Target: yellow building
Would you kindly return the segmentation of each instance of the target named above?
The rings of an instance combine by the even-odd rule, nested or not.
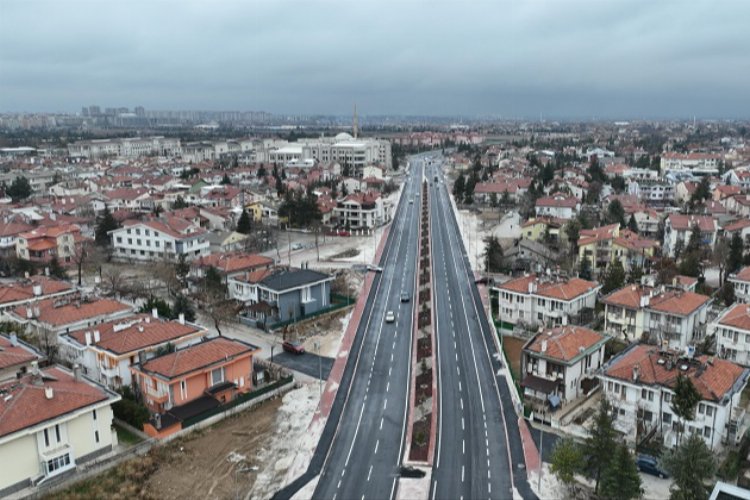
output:
[[[539,242],[544,242],[547,232],[553,241],[560,241],[562,232],[562,228],[565,222],[559,219],[548,217],[531,218],[521,225],[522,233],[522,237],[528,239]]]
[[[254,222],[261,222],[263,215],[263,207],[259,200],[248,204],[244,207]]]

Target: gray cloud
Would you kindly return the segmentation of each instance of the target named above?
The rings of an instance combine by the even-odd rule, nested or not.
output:
[[[482,114],[512,117],[537,116],[540,112],[550,117],[631,117],[706,116],[749,117],[750,43],[746,25],[750,15],[750,1],[645,1],[641,0],[474,2],[406,1],[217,1],[3,1],[0,5],[0,111],[76,111],[81,105],[128,106],[142,105],[152,109],[259,109],[282,113],[348,113],[354,101],[365,114]]]

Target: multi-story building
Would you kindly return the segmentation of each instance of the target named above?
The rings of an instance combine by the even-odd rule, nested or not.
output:
[[[79,226],[74,224],[61,224],[56,226],[44,226],[19,234],[16,241],[16,254],[18,258],[39,264],[49,264],[55,257],[61,265],[72,263],[78,249],[79,241],[81,237],[81,230]]]
[[[523,379],[521,385],[524,389],[524,400],[541,409],[549,406],[556,409],[588,393],[598,385],[597,372],[603,363],[605,345],[608,338],[588,328],[575,326],[564,326],[545,330],[535,335],[523,346],[521,365]]]
[[[133,158],[152,155],[173,156],[181,152],[180,139],[157,136],[144,138],[137,137],[129,138],[101,139],[78,141],[68,145],[68,154],[72,157],[81,157],[91,159],[106,157],[124,157]]]
[[[660,173],[664,175],[671,171],[684,172],[688,172],[694,175],[704,176],[705,175],[717,175],[719,172],[719,163],[721,160],[721,155],[717,154],[699,153],[690,153],[686,154],[671,152],[667,152],[662,154],[660,162]]]
[[[136,363],[144,361],[175,348],[181,348],[199,342],[208,335],[208,331],[203,327],[186,322],[182,314],[178,320],[171,321],[158,318],[158,313],[153,310],[152,315],[144,314],[129,316],[96,325],[95,328],[74,331],[60,337],[60,356],[70,363],[80,365],[86,375],[113,389],[131,385],[131,376],[130,367]]]
[[[387,214],[384,208],[383,199],[379,193],[367,192],[369,193],[353,193],[338,201],[337,205],[334,209],[334,217],[340,226],[355,230],[364,229],[370,229],[388,222]]]
[[[649,339],[664,343],[674,349],[684,349],[705,338],[708,307],[711,301],[709,297],[680,289],[655,288],[641,285],[627,285],[604,297],[601,302],[605,304],[605,319],[604,332],[609,335],[631,341],[637,341],[647,334]]]
[[[567,220],[575,217],[580,210],[580,203],[575,197],[563,195],[559,193],[551,196],[540,198],[536,201],[535,212],[537,217],[546,216]]]
[[[737,301],[744,303],[750,303],[750,266],[748,266],[743,268],[735,274],[729,274],[728,281],[734,285],[734,292]]]
[[[540,325],[551,327],[580,322],[582,312],[586,309],[592,310],[595,306],[597,293],[601,287],[598,283],[576,278],[566,279],[554,276],[528,274],[502,284],[495,289],[499,298],[499,316],[503,329],[513,330],[516,326],[533,327]]]
[[[9,220],[0,220],[0,258],[7,258],[16,255],[16,247],[18,236],[32,230],[33,227],[21,221],[13,221]]]
[[[17,334],[13,333],[8,336],[0,335],[0,383],[10,380],[18,379],[30,371],[34,363],[42,358],[41,354],[33,347],[18,339]]]
[[[716,341],[716,350],[720,357],[750,368],[750,305],[746,303],[737,303],[724,310],[711,325]]]
[[[16,379],[0,383],[0,444],[0,461],[3,465],[3,472],[0,476],[0,497],[10,496],[26,487],[39,484],[61,474],[74,470],[78,466],[110,452],[117,441],[116,433],[112,428],[113,415],[111,405],[120,400],[120,396],[81,376],[79,371],[70,372],[60,367],[47,368],[41,371],[35,364],[29,372]]]
[[[581,230],[578,242],[579,253],[578,257],[580,262],[587,258],[591,271],[597,275],[608,267],[613,260],[612,244],[614,239],[619,236],[620,232],[619,224],[613,224],[588,230],[584,229]]]
[[[24,305],[29,305],[40,300],[56,298],[75,293],[76,289],[68,282],[40,275],[35,275],[4,285],[0,285],[0,313]]]
[[[736,445],[744,435],[749,422],[745,408],[741,403],[741,394],[747,384],[750,371],[729,361],[708,356],[692,357],[681,355],[679,351],[667,351],[651,345],[634,344],[608,362],[603,368],[600,377],[603,394],[611,403],[615,412],[614,427],[623,434],[622,438],[632,445],[648,435],[655,434],[666,447],[671,448],[677,443],[680,426],[684,427],[683,435],[696,434],[702,437],[710,449],[718,451],[726,445]],[[675,388],[679,376],[689,379],[701,396],[692,419],[686,422],[681,422],[673,407]]]
[[[683,248],[688,245],[692,231],[695,226],[699,228],[701,236],[701,245],[707,248],[713,248],[716,241],[719,227],[716,219],[710,216],[675,214],[670,214],[665,220],[663,249],[665,254],[671,257],[674,257],[678,249]]]
[[[126,221],[122,228],[110,231],[114,250],[114,258],[126,260],[154,260],[161,259],[173,261],[178,259],[182,256],[189,260],[207,255],[210,249],[210,243],[205,229],[187,220],[176,217],[162,217],[143,221]]]

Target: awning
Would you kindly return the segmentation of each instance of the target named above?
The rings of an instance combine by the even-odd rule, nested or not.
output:
[[[559,407],[561,403],[560,397],[554,394],[550,394],[547,399],[550,405],[553,409]]]
[[[546,379],[541,378],[533,375],[527,375],[521,383],[521,386],[525,388],[529,388],[534,390],[545,394],[549,394],[554,393],[557,387],[557,382]]]

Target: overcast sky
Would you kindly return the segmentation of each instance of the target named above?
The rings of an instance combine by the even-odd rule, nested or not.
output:
[[[82,105],[120,106],[164,109],[258,110],[294,114],[347,114],[355,101],[362,114],[491,115],[505,117],[666,117],[750,117],[750,1],[742,0],[662,0],[524,1],[328,1],[139,1],[1,0],[0,5],[0,111],[78,111]]]

